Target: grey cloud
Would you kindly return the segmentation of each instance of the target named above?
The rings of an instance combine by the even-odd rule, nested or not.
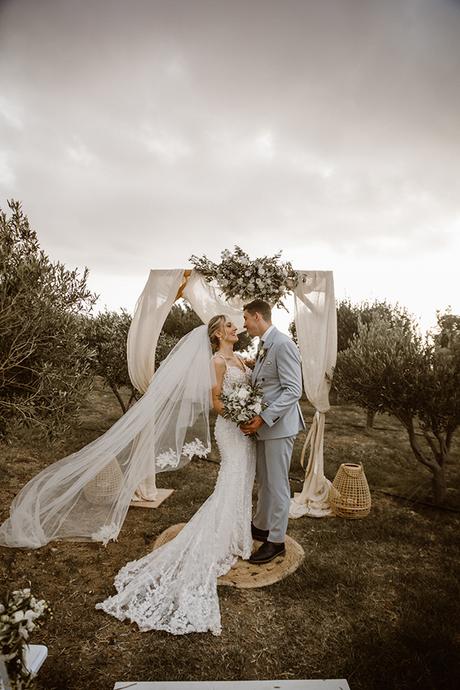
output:
[[[323,246],[367,256],[404,250],[418,255],[449,244],[460,209],[457,169],[460,102],[459,4],[445,0],[329,1],[322,2],[254,0],[250,1],[74,2],[9,0],[1,5],[0,20],[0,190],[3,197],[18,196],[48,245],[77,263],[120,271],[144,270],[147,255],[152,265],[184,263],[192,252],[214,254],[236,242],[246,247],[279,244],[294,252],[300,246]]]

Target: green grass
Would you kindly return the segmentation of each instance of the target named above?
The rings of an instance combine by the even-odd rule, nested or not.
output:
[[[222,635],[196,634],[175,637],[163,632],[140,633],[136,626],[120,622],[94,609],[94,604],[112,592],[113,576],[122,565],[147,553],[159,533],[174,523],[187,521],[212,491],[219,465],[199,460],[177,472],[158,475],[158,485],[177,490],[157,511],[130,509],[118,541],[106,547],[88,543],[55,543],[35,551],[2,549],[2,589],[21,587],[30,579],[34,593],[49,600],[55,615],[32,640],[49,646],[49,657],[39,674],[38,688],[49,690],[83,690],[112,688],[116,680],[213,680],[321,678],[346,677],[352,690],[450,690],[460,685],[458,620],[460,616],[458,535],[460,522],[459,444],[457,440],[447,474],[449,487],[446,510],[430,506],[430,474],[414,460],[403,429],[389,416],[376,417],[375,429],[368,435],[365,430],[365,414],[354,406],[334,406],[327,416],[325,447],[325,475],[332,479],[342,461],[363,462],[374,502],[369,517],[357,521],[335,518],[290,520],[289,534],[301,544],[307,556],[299,569],[285,580],[264,589],[244,590],[219,587],[223,629]],[[5,472],[1,490],[2,518],[7,516],[9,503],[16,492],[40,468],[98,436],[120,415],[109,392],[98,387],[90,396],[79,425],[66,439],[50,447],[29,436],[0,447],[0,470]],[[292,490],[299,491],[303,472],[298,463],[304,435],[296,443],[292,468]],[[313,410],[305,404],[305,417],[310,421]]]

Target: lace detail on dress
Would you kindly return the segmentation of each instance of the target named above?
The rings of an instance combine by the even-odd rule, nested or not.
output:
[[[221,459],[220,467],[214,491],[175,538],[138,560],[127,563],[115,577],[116,594],[95,606],[121,620],[128,619],[136,623],[142,631],[154,629],[165,630],[173,634],[211,631],[215,636],[222,632],[216,578],[228,572],[239,556],[248,559],[252,550],[251,522],[252,502],[252,490],[255,472],[255,442],[241,432],[235,423],[219,415],[216,421],[214,433]],[[230,365],[224,374],[223,389],[230,387],[239,381],[246,382],[250,372]]]

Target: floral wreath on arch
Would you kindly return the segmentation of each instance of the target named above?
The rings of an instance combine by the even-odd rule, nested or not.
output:
[[[227,249],[221,252],[221,263],[215,263],[204,255],[200,257],[192,255],[189,260],[208,282],[216,281],[225,296],[229,299],[237,297],[246,302],[258,298],[264,299],[273,306],[286,308],[282,300],[289,291],[293,289],[297,282],[297,275],[290,262],[281,262],[281,250],[272,257],[266,256],[251,260],[248,254],[239,247],[235,245],[233,253]]]

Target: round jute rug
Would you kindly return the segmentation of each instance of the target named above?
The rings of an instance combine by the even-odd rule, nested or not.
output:
[[[285,542],[286,552],[284,556],[276,558],[269,563],[260,565],[253,565],[239,558],[229,572],[218,578],[218,585],[242,588],[254,588],[267,586],[279,581],[295,571],[303,561],[305,555],[301,546],[292,538],[286,535]],[[168,528],[159,535],[154,544],[154,549],[168,542],[176,536],[186,523],[179,523]],[[260,546],[260,542],[254,541],[254,551]]]

